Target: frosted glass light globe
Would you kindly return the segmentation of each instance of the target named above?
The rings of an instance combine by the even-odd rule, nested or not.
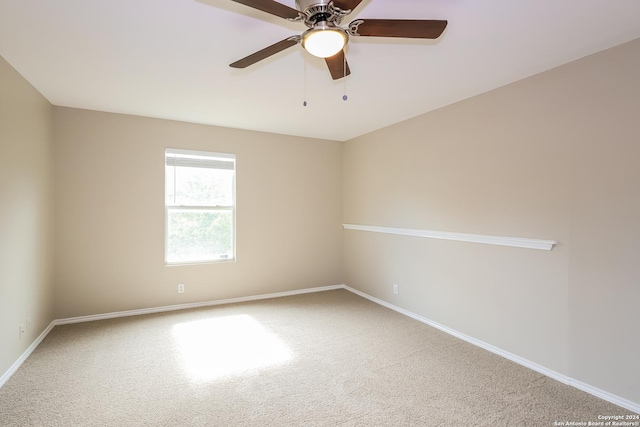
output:
[[[342,29],[332,29],[313,29],[309,30],[303,34],[302,45],[310,54],[322,58],[332,57],[343,49],[347,41],[347,35]]]

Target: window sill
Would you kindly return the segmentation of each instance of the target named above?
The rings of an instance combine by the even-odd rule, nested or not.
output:
[[[236,258],[230,258],[226,259],[212,260],[200,261],[196,261],[174,262],[165,262],[165,266],[168,267],[189,266],[200,265],[216,264],[225,263],[236,262]]]

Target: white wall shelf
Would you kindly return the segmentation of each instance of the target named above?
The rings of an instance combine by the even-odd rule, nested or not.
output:
[[[420,237],[449,240],[477,243],[506,246],[550,251],[558,242],[554,240],[547,240],[524,238],[460,233],[437,231],[418,229],[410,229],[374,226],[351,224],[343,224],[344,229],[350,230],[365,231],[400,235]]]

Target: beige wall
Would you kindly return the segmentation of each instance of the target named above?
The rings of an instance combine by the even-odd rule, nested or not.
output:
[[[130,116],[54,107],[56,225],[55,261],[56,314],[59,318],[255,295],[342,283],[341,220],[341,143],[221,128]],[[237,157],[237,262],[171,267],[164,266],[164,151],[167,147],[235,153]],[[177,283],[185,283],[186,293],[177,295]]]
[[[0,169],[0,375],[6,372],[35,339],[40,335],[53,319],[52,272],[52,247],[53,225],[51,141],[50,141],[52,106],[0,56],[0,155],[3,163]],[[19,325],[26,322],[31,317],[32,324],[20,340]]]
[[[344,153],[344,222],[348,223],[559,240],[552,252],[351,231],[344,232],[345,274],[348,285],[556,371],[635,402],[640,402],[640,316],[640,83],[640,39],[627,44],[345,143]],[[392,282],[400,285],[400,294],[392,295]]]

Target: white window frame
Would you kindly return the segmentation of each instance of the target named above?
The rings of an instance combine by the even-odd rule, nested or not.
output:
[[[164,257],[165,265],[170,266],[196,264],[203,264],[236,261],[236,167],[236,154],[191,150],[166,148],[164,156],[165,173],[164,202],[165,217],[164,232]],[[171,209],[180,210],[184,210],[231,211],[231,237],[232,253],[231,257],[206,260],[186,261],[168,261],[169,213]],[[206,167],[211,168],[211,163],[220,162],[220,169],[229,169],[228,165],[223,165],[230,163],[233,165],[232,169],[234,172],[232,179],[232,206],[207,206],[185,205],[167,205],[166,183],[167,177],[166,168],[170,154],[194,156],[205,156],[211,158],[202,160],[209,166],[198,166],[199,162],[198,159],[181,159],[178,165],[194,167]],[[176,190],[174,184],[174,197]]]

